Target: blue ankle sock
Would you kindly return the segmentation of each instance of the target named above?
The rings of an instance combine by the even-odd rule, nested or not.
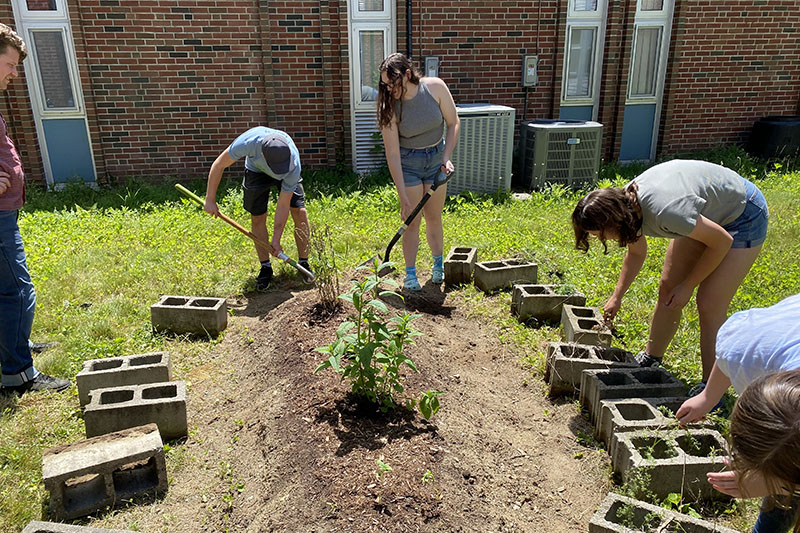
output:
[[[435,267],[442,268],[443,266],[443,258],[442,254],[437,256],[433,256],[433,266]]]
[[[269,260],[265,260],[267,261],[261,261],[260,263],[262,267],[270,267],[271,269],[271,261]]]
[[[406,277],[411,276],[416,277],[417,275],[415,266],[410,266],[412,267],[406,267],[405,270],[406,273]]]

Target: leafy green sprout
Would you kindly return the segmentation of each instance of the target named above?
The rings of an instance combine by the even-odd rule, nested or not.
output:
[[[375,460],[378,467],[378,471],[376,473],[376,477],[380,480],[384,475],[393,470],[393,468],[389,464],[382,461],[382,458],[380,458]]]

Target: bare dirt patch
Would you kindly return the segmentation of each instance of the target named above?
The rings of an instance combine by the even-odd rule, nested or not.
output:
[[[412,395],[431,388],[445,392],[440,412],[430,421],[402,408],[384,415],[354,401],[332,371],[312,374],[322,357],[314,348],[331,342],[348,309],[327,317],[318,311],[316,291],[277,290],[229,302],[236,312],[223,341],[179,377],[189,380],[190,437],[170,450],[170,487],[168,495],[148,506],[133,506],[93,522],[94,526],[126,528],[133,525],[142,531],[290,531],[294,532],[427,531],[494,531],[569,532],[588,529],[588,520],[608,490],[606,452],[582,447],[575,438],[580,431],[591,435],[591,427],[570,400],[554,404],[545,397],[541,380],[520,363],[521,354],[500,343],[494,325],[468,316],[463,300],[430,284],[420,293],[389,303],[397,311],[408,310],[422,314],[413,325],[424,334],[408,352],[421,371],[407,376],[406,389]]]

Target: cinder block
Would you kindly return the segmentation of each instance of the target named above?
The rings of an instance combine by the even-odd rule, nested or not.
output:
[[[177,334],[189,334],[201,336],[216,336],[227,327],[227,307],[225,299],[221,298],[176,296],[164,295],[156,304],[151,305],[151,319],[153,329],[158,332],[169,332]]]
[[[679,493],[689,500],[706,499],[727,500],[729,497],[713,489],[706,477],[707,472],[724,470],[723,460],[727,455],[727,446],[724,439],[718,432],[706,429],[696,430],[676,430],[670,431],[653,431],[647,430],[617,433],[614,437],[616,441],[612,462],[614,471],[621,474],[624,483],[638,473],[646,474],[641,484],[643,492],[649,490],[659,499],[664,499],[671,493]]]
[[[602,314],[598,308],[592,307],[586,307],[563,304],[562,309],[561,321],[564,331],[565,340],[568,342],[609,346],[611,342],[612,336],[611,332],[605,324]]]
[[[647,429],[651,430],[674,429],[678,427],[677,419],[672,416],[666,415],[648,400],[637,398],[629,398],[614,400],[600,400],[599,414],[596,418],[595,431],[596,438],[606,443],[609,454],[613,455],[615,443],[613,436],[617,433]],[[706,421],[702,421],[686,426],[691,429],[714,428],[713,423]]]
[[[124,533],[133,530],[102,529],[84,526],[80,526],[61,523],[36,521],[31,521],[22,531],[22,533]]]
[[[580,390],[582,371],[588,369],[631,368],[638,366],[631,353],[620,349],[592,345],[552,342],[548,344],[545,374],[545,381],[549,383],[549,395],[554,396],[566,394],[572,394]]]
[[[90,401],[90,392],[95,389],[116,387],[128,385],[144,384],[171,381],[171,364],[169,352],[154,352],[149,353],[127,356],[85,361],[82,369],[76,377],[80,406],[85,406]]]
[[[514,283],[526,283],[535,284],[537,281],[537,265],[528,261],[508,259],[493,261],[476,263],[474,271],[474,280],[475,286],[487,293],[510,288]]]
[[[585,306],[586,298],[582,293],[560,294],[556,291],[557,285],[517,284],[513,286],[511,306],[511,312],[523,323],[533,318],[543,322],[558,322],[561,318],[563,304],[578,306]]]
[[[187,435],[186,389],[184,380],[171,382],[143,385],[134,385],[93,390],[91,400],[84,410],[84,419],[87,437],[92,437],[124,429],[151,423],[156,423],[161,435],[166,441]]]
[[[608,399],[665,397],[681,396],[685,394],[685,386],[662,367],[651,368],[620,368],[605,370],[583,370],[581,378],[580,402],[589,409],[593,422],[599,415],[600,401]]]
[[[42,472],[44,485],[50,494],[50,513],[57,520],[71,519],[113,506],[118,502],[141,494],[161,492],[167,490],[167,478],[163,446],[156,424],[150,424],[45,450],[42,457]]]
[[[654,505],[614,493],[609,493],[591,519],[589,525],[589,533],[639,533],[643,531],[652,532],[677,533],[737,533],[735,530]]]
[[[475,263],[477,260],[477,248],[473,247],[452,247],[444,261],[444,281],[445,285],[449,286],[461,284],[467,284],[471,282]]]

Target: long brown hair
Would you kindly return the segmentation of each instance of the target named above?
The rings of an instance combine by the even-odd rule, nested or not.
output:
[[[800,484],[800,369],[769,374],[754,380],[739,397],[731,417],[730,440],[734,465],[741,485],[743,479],[755,474],[763,476],[770,491],[773,505],[787,506],[791,498],[782,493],[794,494]],[[794,533],[800,533],[800,516],[794,526]]]
[[[622,247],[639,239],[642,222],[642,217],[636,193],[638,188],[634,182],[625,188],[604,188],[593,191],[579,201],[572,214],[572,223],[575,236],[576,248],[587,253],[589,246],[588,239],[590,231],[600,231],[600,239],[604,247],[604,253],[608,253],[604,232],[610,229],[614,230],[619,236],[619,246]]]
[[[400,83],[402,88],[401,99],[401,114],[402,112],[402,98],[405,94],[405,89],[402,85],[402,79],[409,70],[411,74],[409,81],[418,85],[422,75],[420,71],[416,68],[406,56],[400,53],[394,53],[383,60],[379,68],[379,75],[385,71],[387,76],[392,84]],[[377,117],[378,127],[382,128],[390,124],[394,114],[394,99],[387,85],[380,80],[377,110]]]

